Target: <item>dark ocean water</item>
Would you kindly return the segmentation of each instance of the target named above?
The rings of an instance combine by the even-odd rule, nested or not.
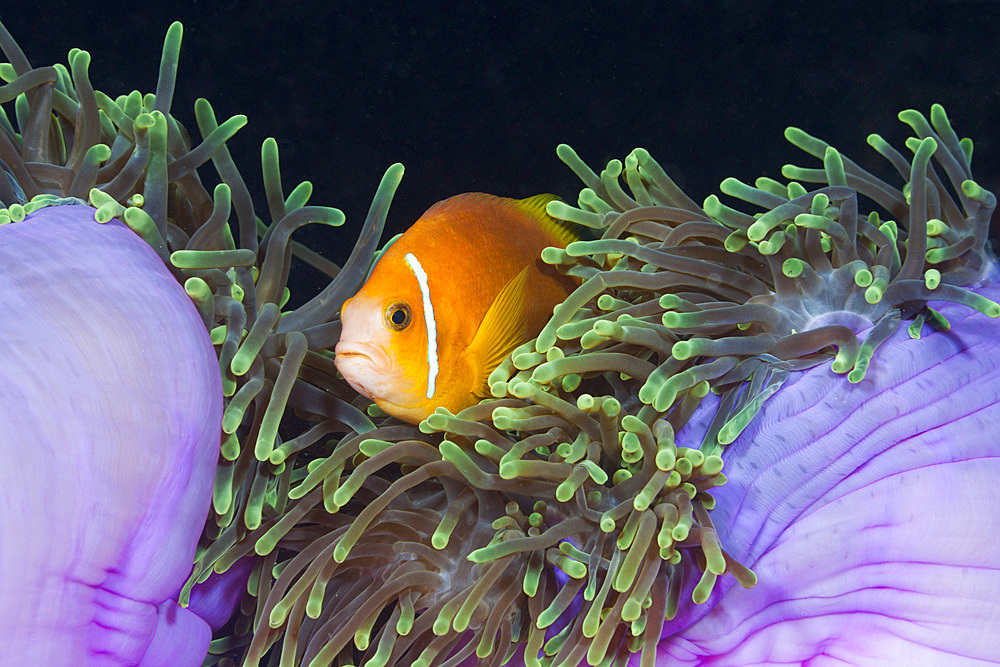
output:
[[[555,145],[566,141],[595,168],[639,145],[648,149],[697,202],[703,200],[728,175],[750,182],[759,175],[777,176],[783,162],[816,165],[782,138],[783,128],[793,124],[826,139],[876,174],[892,176],[879,156],[864,141],[875,130],[900,146],[909,130],[895,118],[898,110],[914,107],[926,113],[933,101],[944,104],[959,134],[976,140],[974,171],[981,184],[1000,191],[1000,51],[998,2],[923,2],[807,7],[783,2],[721,2],[609,3],[593,9],[586,3],[425,3],[405,10],[395,4],[190,2],[124,11],[118,5],[28,9],[0,16],[35,65],[64,62],[71,46],[91,51],[93,84],[109,94],[153,90],[163,35],[172,19],[186,26],[173,113],[196,134],[191,105],[198,96],[211,100],[220,118],[243,112],[250,122],[229,144],[263,214],[258,147],[265,136],[278,139],[286,192],[306,178],[316,187],[312,202],[344,209],[349,225],[360,226],[381,173],[391,162],[403,162],[407,171],[390,213],[389,228],[402,231],[431,203],[459,192],[478,191],[521,197],[548,191],[575,200],[579,181],[555,156]],[[296,236],[336,260],[345,258],[351,235],[306,228]]]

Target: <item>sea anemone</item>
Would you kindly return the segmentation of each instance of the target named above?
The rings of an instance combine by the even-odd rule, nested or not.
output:
[[[120,222],[96,223],[92,207],[71,205],[45,207],[18,221],[0,226],[0,303],[5,314],[0,329],[5,352],[0,370],[4,398],[0,403],[0,444],[8,462],[0,479],[2,495],[0,562],[5,571],[0,596],[10,632],[0,651],[0,662],[14,664],[67,664],[112,657],[124,664],[147,664],[167,651],[183,664],[193,664],[206,650],[212,631],[198,616],[176,605],[176,592],[187,576],[208,501],[218,449],[218,426],[222,410],[221,389],[211,345],[194,305],[151,248]]]
[[[11,66],[0,101],[14,100],[18,131],[0,118],[0,158],[7,164],[12,229],[38,224],[24,214],[76,208],[102,221],[118,219],[148,243],[173,287],[183,285],[198,314],[186,333],[214,343],[223,401],[221,449],[205,528],[195,511],[172,528],[189,540],[170,561],[171,583],[157,590],[169,610],[175,597],[217,628],[236,602],[240,611],[215,635],[206,664],[435,665],[689,665],[724,655],[728,665],[803,662],[820,656],[859,662],[902,657],[933,663],[951,655],[999,660],[989,639],[1000,629],[992,467],[998,425],[996,268],[984,248],[994,197],[971,180],[972,142],[959,140],[941,108],[900,114],[918,135],[907,142],[911,159],[874,135],[868,140],[902,175],[901,190],[870,174],[799,129],[786,135],[822,161],[823,169],[785,168],[790,182],[722,183],[722,193],[751,203],[761,214],[742,213],[711,196],[702,207],[685,197],[647,152],[639,150],[596,175],[566,146],[557,152],[585,182],[576,206],[552,202],[549,214],[593,228],[600,238],[546,251],[544,260],[583,281],[535,340],[525,343],[489,377],[494,398],[453,415],[440,409],[416,427],[382,416],[336,375],[331,350],[339,336],[339,306],[360,287],[377,255],[385,215],[403,168],[387,169],[355,247],[342,268],[290,240],[295,229],[314,221],[339,226],[345,219],[335,208],[305,206],[312,188],[305,182],[284,195],[275,141],[263,143],[262,160],[270,225],[256,217],[246,187],[224,144],[245,120],[240,116],[218,125],[210,106],[200,99],[194,107],[203,142],[192,149],[187,133],[168,113],[181,27],[171,27],[155,95],[102,95],[87,80],[88,56],[71,51],[71,74],[64,67],[31,69],[11,39],[1,35]],[[304,261],[329,277],[329,285],[297,309],[288,307],[288,276],[294,261]],[[221,180],[211,196],[195,169],[211,158]],[[5,488],[4,500],[41,497],[19,481]],[[117,502],[135,501],[124,478],[114,480]],[[95,208],[48,205],[66,197],[85,197]],[[59,371],[33,362],[32,375],[44,379]],[[92,610],[48,626],[57,634]],[[148,632],[139,637],[136,652],[158,643]],[[190,353],[171,352],[175,367],[187,365]],[[132,234],[113,221],[92,228]],[[181,588],[176,573],[188,571],[192,554],[196,565]],[[100,338],[105,349],[117,350],[117,337]]]
[[[835,534],[841,526],[809,523],[808,514],[868,478],[873,486],[838,506],[855,511],[847,529],[859,531],[892,523],[900,510],[886,498],[905,477],[913,499],[947,497],[961,507],[968,465],[949,469],[947,493],[931,479],[905,475],[929,460],[915,456],[879,466],[885,452],[901,453],[959,436],[980,456],[988,456],[997,433],[984,415],[995,409],[995,391],[980,391],[978,408],[951,411],[925,383],[952,386],[923,372],[947,373],[968,389],[971,374],[994,386],[997,304],[984,240],[995,198],[970,179],[971,143],[956,137],[941,107],[933,107],[930,123],[916,111],[900,114],[917,132],[909,162],[874,134],[869,140],[907,180],[902,191],[866,172],[820,141],[791,128],[786,136],[825,162],[822,170],[786,167],[787,186],[765,178],[752,187],[727,179],[721,189],[766,210],[752,217],[709,198],[702,208],[686,197],[643,149],[596,175],[565,145],[558,153],[585,182],[578,206],[550,203],[549,214],[597,229],[602,238],[547,250],[542,258],[583,281],[536,339],[516,350],[489,378],[495,398],[454,415],[440,409],[415,428],[390,421],[311,450],[315,457],[289,487],[287,508],[233,545],[223,564],[254,552],[264,557],[253,610],[254,632],[244,664],[261,664],[272,645],[281,664],[414,665],[503,664],[515,651],[525,665],[625,664],[634,653],[643,666],[666,654],[690,662],[727,653],[746,664],[829,655],[857,655],[873,639],[896,651],[906,641],[882,641],[898,628],[872,623],[864,638],[846,641],[835,617],[815,623],[823,604],[774,611],[768,602],[802,603],[819,568],[815,558],[789,559],[778,547],[806,532]],[[893,547],[882,571],[904,570],[914,535],[885,530],[878,550],[859,537],[844,534],[844,589],[887,588],[871,570],[885,542]],[[865,604],[860,594],[826,606],[843,615],[903,610],[915,624],[938,607]],[[943,571],[981,562],[979,542],[933,552]],[[954,633],[942,631],[909,653],[954,651]],[[939,447],[932,462],[961,458],[960,447]],[[883,398],[920,388],[910,407]],[[943,333],[959,318],[972,339]],[[949,524],[973,531],[982,515]],[[724,460],[740,482],[725,487]],[[803,633],[800,641],[775,640],[791,629]],[[758,577],[742,561],[771,577],[754,590]],[[885,405],[854,414],[876,396]],[[983,583],[996,590],[996,578],[987,570]],[[972,630],[965,616],[953,629]],[[988,655],[966,645],[963,655]],[[874,353],[888,344],[884,362]],[[893,479],[878,487],[877,474]]]
[[[192,148],[187,132],[169,113],[181,36],[180,23],[167,30],[156,95],[134,92],[112,99],[91,87],[86,51],[71,50],[69,66],[33,68],[2,25],[0,43],[10,62],[0,65],[0,103],[12,103],[13,115],[0,114],[0,259],[0,297],[6,312],[0,331],[6,353],[0,372],[5,391],[0,411],[0,447],[9,460],[0,493],[0,523],[6,536],[0,554],[6,575],[0,599],[13,628],[0,651],[0,661],[39,664],[81,664],[113,659],[122,664],[202,664],[212,628],[223,625],[242,596],[253,560],[240,563],[226,577],[207,575],[181,589],[196,557],[236,515],[252,526],[266,492],[273,496],[277,465],[257,461],[251,446],[241,459],[236,431],[244,417],[260,452],[273,443],[291,380],[311,368],[309,347],[332,347],[339,331],[314,327],[360,284],[372,255],[397,167],[391,169],[382,208],[375,207],[355,260],[342,269],[288,242],[289,233],[306,222],[342,223],[338,210],[305,206],[311,187],[303,183],[286,200],[280,193],[275,142],[267,141],[263,153],[273,226],[262,224],[224,144],[247,120],[240,115],[218,125],[208,102],[199,99],[195,110],[204,141]],[[283,319],[288,329],[272,334],[292,253],[337,277],[332,288]],[[331,419],[368,422],[356,409],[299,389],[294,394],[302,410],[318,401]],[[212,159],[223,181],[209,195],[195,169]],[[236,209],[238,246],[229,225],[231,204]]]

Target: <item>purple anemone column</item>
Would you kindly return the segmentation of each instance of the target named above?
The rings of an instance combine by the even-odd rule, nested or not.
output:
[[[43,208],[21,221],[0,226],[0,453],[0,614],[6,626],[0,646],[0,665],[201,665],[210,637],[208,625],[193,613],[173,601],[190,570],[196,544],[207,513],[219,443],[222,395],[216,357],[202,321],[189,298],[155,252],[119,221],[97,224],[90,206],[74,205]]]
[[[993,665],[1000,661],[1000,524],[996,509],[1000,504],[1000,322],[956,304],[931,303],[951,321],[951,331],[934,333],[926,326],[920,340],[910,340],[904,326],[878,350],[865,379],[855,386],[823,365],[795,375],[764,407],[748,429],[723,453],[728,483],[713,492],[718,502],[712,516],[726,549],[757,572],[758,586],[747,590],[722,577],[706,605],[689,604],[665,629],[658,656],[659,665]],[[678,435],[678,444],[697,446],[711,410],[706,410]],[[993,267],[975,291],[993,300],[1000,300],[1000,269]]]

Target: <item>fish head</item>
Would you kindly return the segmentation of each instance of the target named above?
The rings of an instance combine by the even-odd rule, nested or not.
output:
[[[427,363],[424,352],[427,346],[420,297],[397,289],[379,289],[370,279],[358,294],[345,302],[341,312],[342,330],[340,339],[335,348],[335,365],[348,383],[359,393],[372,400],[387,413],[411,421],[410,414],[426,403]]]

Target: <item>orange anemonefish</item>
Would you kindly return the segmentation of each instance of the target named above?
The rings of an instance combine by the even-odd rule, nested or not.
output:
[[[540,260],[541,250],[548,246],[564,247],[578,237],[544,212],[552,194],[517,200],[479,193],[466,193],[436,203],[383,253],[360,291],[342,306],[342,335],[335,349],[337,368],[355,390],[374,401],[386,413],[416,424],[441,406],[455,413],[489,395],[488,376],[515,347],[537,335],[557,305],[579,284]]]

